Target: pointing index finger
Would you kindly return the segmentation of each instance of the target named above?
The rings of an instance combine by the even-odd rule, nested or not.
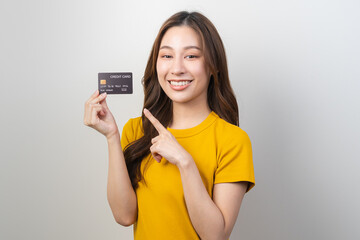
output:
[[[144,109],[144,113],[145,115],[153,125],[159,133],[166,131],[168,130],[152,115],[150,111],[145,108]]]

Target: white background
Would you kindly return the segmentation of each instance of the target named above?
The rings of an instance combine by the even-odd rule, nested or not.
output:
[[[360,3],[356,0],[291,0],[197,1],[189,0],[175,1],[122,1],[108,0],[96,1],[64,0],[60,1],[38,0],[29,1],[3,0],[0,4],[1,133],[0,170],[0,239],[132,239],[132,227],[122,227],[114,221],[106,196],[108,157],[106,138],[83,124],[84,103],[97,88],[97,72],[131,71],[134,77],[134,95],[108,95],[108,104],[121,130],[128,118],[140,116],[143,100],[141,80],[151,47],[161,24],[174,13],[181,10],[200,11],[213,22],[222,37],[227,53],[231,82],[236,94],[240,110],[240,127],[248,133],[252,142],[256,181],[256,185],[245,197],[231,239],[271,240],[336,239],[359,239],[360,194],[358,185],[360,181],[359,145],[360,141],[360,78],[360,46]]]

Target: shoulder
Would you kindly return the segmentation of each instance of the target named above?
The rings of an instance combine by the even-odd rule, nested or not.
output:
[[[122,131],[122,145],[125,146],[134,141],[142,137],[143,136],[142,119],[141,117],[137,117],[135,118],[130,118],[125,124]]]
[[[250,139],[247,133],[243,129],[238,126],[232,124],[219,117],[215,123],[216,132],[220,141],[227,145],[230,144],[230,145],[237,144],[251,144]]]
[[[142,129],[142,121],[141,117],[134,117],[136,118],[131,118],[126,122],[124,126],[124,130],[130,130],[130,129],[134,131],[134,130],[141,129]]]

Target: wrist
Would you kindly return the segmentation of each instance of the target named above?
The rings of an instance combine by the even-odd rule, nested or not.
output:
[[[120,142],[120,135],[118,131],[117,132],[110,134],[107,136],[106,137],[108,143],[119,142]]]
[[[184,170],[188,169],[195,163],[191,155],[189,154],[185,156],[179,161],[178,160],[177,168],[178,166],[179,170]]]

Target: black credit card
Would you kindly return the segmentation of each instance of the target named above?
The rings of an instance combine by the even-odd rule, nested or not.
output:
[[[133,94],[132,73],[130,72],[114,72],[112,73],[98,73],[98,89],[100,94],[105,92],[108,94]]]

